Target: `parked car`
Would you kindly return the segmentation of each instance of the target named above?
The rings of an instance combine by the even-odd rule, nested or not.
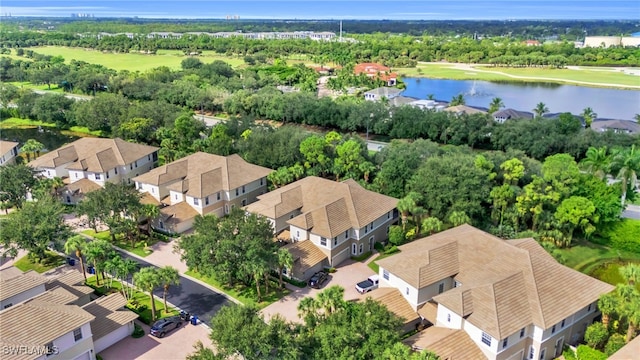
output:
[[[183,321],[180,316],[174,316],[165,318],[159,320],[154,323],[150,330],[150,334],[154,336],[162,338],[170,331],[176,329],[181,326]]]
[[[379,276],[377,275],[372,275],[365,280],[361,282],[357,283],[356,288],[357,291],[362,294],[366,293],[375,289],[378,288],[379,282]]]
[[[326,272],[322,271],[315,273],[311,278],[308,283],[309,286],[313,288],[320,289],[324,283],[328,280],[328,276]]]

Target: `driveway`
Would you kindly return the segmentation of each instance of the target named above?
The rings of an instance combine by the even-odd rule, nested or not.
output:
[[[193,345],[200,341],[207,347],[212,348],[213,346],[210,339],[208,338],[209,330],[205,327],[201,325],[194,326],[189,323],[185,323],[179,328],[170,332],[162,338],[157,338],[153,336],[149,335],[149,326],[138,322],[145,332],[145,336],[136,339],[130,336],[102,351],[99,355],[105,360],[140,359],[166,360],[185,359],[187,355],[193,353],[194,349]]]
[[[337,271],[333,274],[329,274],[330,278],[324,285],[322,289],[315,289],[308,287],[302,289],[288,285],[288,287],[292,292],[278,301],[268,306],[261,311],[266,321],[276,314],[279,314],[288,321],[297,322],[303,321],[297,316],[297,306],[301,299],[308,296],[314,297],[325,288],[335,285],[341,285],[345,290],[345,300],[359,299],[361,296],[355,289],[356,283],[364,280],[371,275],[376,274],[369,267],[362,262],[356,262],[352,260],[347,260],[341,266],[337,267]]]

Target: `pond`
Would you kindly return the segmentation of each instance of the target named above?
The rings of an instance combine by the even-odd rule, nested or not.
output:
[[[618,261],[614,261],[612,262],[607,262],[602,264],[598,267],[594,269],[590,275],[602,281],[606,282],[610,284],[615,285],[619,283],[626,283],[626,281],[620,273],[619,269],[630,262]],[[640,284],[636,284],[636,288],[640,291]]]
[[[402,95],[422,99],[426,99],[429,94],[433,94],[436,100],[449,101],[455,96],[463,94],[467,105],[488,108],[493,98],[498,97],[502,99],[505,107],[523,111],[531,112],[539,102],[543,102],[551,113],[568,112],[578,115],[587,107],[591,107],[600,118],[608,118],[632,120],[636,114],[640,114],[640,90],[628,90],[584,87],[551,83],[499,82],[464,80],[453,80],[418,78],[403,78],[406,88]],[[640,86],[640,76],[637,82]]]
[[[0,139],[5,140],[18,142],[22,145],[29,139],[34,139],[43,144],[45,148],[43,152],[50,151],[70,142],[77,140],[80,137],[68,134],[63,134],[60,130],[53,128],[28,128],[24,129],[4,129],[0,130]]]

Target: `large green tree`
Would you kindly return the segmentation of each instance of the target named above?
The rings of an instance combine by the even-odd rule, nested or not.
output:
[[[0,200],[5,203],[7,207],[15,206],[16,208],[21,209],[25,200],[28,192],[33,189],[37,182],[37,181],[33,173],[33,169],[25,165],[19,164],[20,165],[11,164],[0,167]]]
[[[158,269],[158,274],[163,290],[163,300],[165,308],[165,313],[169,313],[169,309],[167,305],[167,296],[171,285],[180,285],[180,277],[179,273],[177,269],[171,266],[165,266]]]
[[[156,288],[162,285],[162,279],[157,268],[152,266],[148,267],[144,267],[138,272],[134,274],[134,281],[137,287],[138,287],[149,294],[151,303],[152,316],[151,320],[154,321],[156,318],[156,313],[155,298],[153,293]]]
[[[83,252],[86,247],[87,243],[87,239],[83,236],[78,234],[68,238],[64,245],[64,249],[66,254],[74,253],[80,262],[82,273],[86,282],[86,272],[84,263]]]

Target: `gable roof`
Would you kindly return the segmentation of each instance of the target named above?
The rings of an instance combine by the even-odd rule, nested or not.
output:
[[[305,240],[285,245],[283,248],[288,250],[291,254],[294,260],[293,271],[297,273],[302,273],[327,259],[327,256],[316,246],[309,240]]]
[[[599,131],[616,130],[620,130],[627,131],[632,134],[640,133],[640,124],[634,121],[626,120],[596,120],[591,123],[591,129]]]
[[[31,161],[28,165],[34,168],[53,168],[67,164],[66,169],[103,173],[117,166],[124,166],[153,153],[160,148],[128,142],[118,138],[111,139],[86,137],[77,140],[69,144],[43,155],[38,158]]]
[[[379,97],[385,97],[390,99],[399,95],[399,94],[404,90],[391,87],[380,87],[365,92],[365,94],[370,94],[375,95]],[[415,101],[415,99],[411,98],[410,97],[410,101]]]
[[[56,286],[33,298],[43,302],[59,304],[64,305],[70,305],[77,301],[79,297],[67,290],[60,286]]]
[[[464,330],[444,328],[434,326],[418,333],[404,340],[403,343],[410,346],[415,350],[422,350],[426,349],[436,354],[442,359],[448,359],[452,360],[461,359],[487,359],[486,356]]]
[[[66,290],[72,294],[78,297],[78,298],[93,292],[93,290],[91,287],[84,285],[84,278],[80,271],[75,270],[71,270],[61,275],[56,278],[49,280],[46,285],[46,290],[52,289],[56,287],[60,287]]]
[[[407,301],[398,289],[389,287],[384,288],[379,288],[367,293],[367,297],[371,297],[373,300],[377,301],[386,306],[388,310],[403,319],[404,324],[411,323],[419,319],[418,313],[413,308]],[[364,298],[358,298],[361,300]]]
[[[465,105],[456,105],[454,106],[450,106],[444,109],[444,111],[451,112],[458,114],[467,114],[467,115],[479,113],[481,114],[485,114],[488,112],[483,110],[469,106]]]
[[[372,74],[377,74],[378,72],[382,72],[381,73],[390,71],[390,68],[378,63],[360,63],[354,66],[354,73],[357,74],[363,73]]]
[[[239,155],[235,154],[226,157],[202,152],[198,152],[188,156],[152,170],[133,179],[133,181],[157,186],[166,185],[169,190],[180,192],[198,198],[205,197],[220,191],[229,191],[240,187],[267,176],[273,170],[246,162]]]
[[[119,293],[115,293],[102,297],[83,306],[83,309],[95,317],[91,324],[91,328],[94,340],[100,339],[130,322],[138,318],[137,314],[125,308],[126,302],[125,298]]]
[[[163,217],[164,221],[170,224],[178,224],[191,219],[199,215],[199,213],[185,201],[182,201],[178,203],[170,206],[165,207],[160,210],[160,215]]]
[[[18,142],[14,142],[2,140],[0,140],[0,156],[5,154],[9,152],[12,149],[19,145],[19,143]]]
[[[246,211],[259,214],[274,220],[296,210],[302,213],[287,222],[292,225],[312,232],[323,237],[332,238],[350,228],[359,229],[379,218],[395,208],[398,200],[394,198],[370,191],[365,189],[355,181],[351,179],[339,182],[311,176],[265,194],[258,196],[259,201],[245,207]]]
[[[44,284],[47,282],[47,278],[40,274],[32,270],[23,273],[23,272],[12,266],[11,268],[0,270],[0,300],[5,300],[24,292]]]
[[[506,109],[500,110],[493,113],[492,115],[494,118],[515,119],[530,119],[534,118],[533,113],[511,109],[512,108],[508,108]]]
[[[463,225],[401,246],[400,253],[378,261],[378,265],[418,289],[451,276],[462,285],[434,297],[434,301],[453,311],[495,338],[501,339],[532,323],[545,329],[593,303],[602,294],[612,291],[612,286],[557,263],[534,239],[521,239],[506,241],[468,225]],[[439,271],[438,275],[431,275],[435,271]]]
[[[98,190],[102,188],[100,185],[86,178],[84,178],[69,184],[65,186],[65,190],[73,194],[77,193],[82,194],[86,194],[90,192]]]

